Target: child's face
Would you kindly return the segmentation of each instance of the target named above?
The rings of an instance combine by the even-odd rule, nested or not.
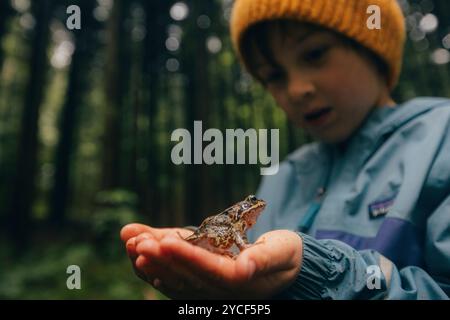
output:
[[[332,143],[345,141],[362,123],[372,108],[390,105],[395,105],[391,98],[385,81],[370,61],[360,53],[344,44],[342,40],[332,32],[293,22],[285,29],[271,28],[268,35],[269,45],[275,65],[268,62],[254,45],[252,50],[255,54],[255,72],[279,105],[286,113],[290,120],[307,131],[315,138],[325,142]]]

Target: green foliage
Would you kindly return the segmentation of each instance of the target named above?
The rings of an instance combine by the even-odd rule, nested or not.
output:
[[[43,243],[33,246],[26,254],[17,261],[7,263],[3,258],[0,264],[1,272],[0,277],[0,299],[144,299],[148,297],[161,298],[162,296],[155,293],[148,286],[135,276],[124,250],[120,250],[121,257],[114,260],[105,260],[90,243],[67,243],[54,242],[50,243]],[[68,290],[66,284],[67,279],[70,275],[66,273],[67,267],[74,264],[81,268],[81,290]]]
[[[115,260],[117,258],[118,248],[122,248],[122,244],[118,236],[121,228],[127,224],[138,221],[139,217],[136,213],[137,195],[125,190],[100,191],[95,199],[96,209],[92,216],[88,221],[93,237],[93,241],[99,254],[104,258]]]
[[[13,259],[14,255],[7,241],[3,241],[0,250],[0,299],[165,299],[162,295],[154,291],[134,274],[123,244],[119,237],[120,229],[127,224],[138,220],[135,209],[137,201],[136,195],[125,190],[100,191],[95,198],[96,207],[90,219],[79,227],[74,224],[68,226],[66,230],[60,230],[55,237],[49,231],[35,238],[39,238],[17,258]],[[68,290],[65,282],[69,276],[66,272],[69,265],[78,265],[81,269],[81,290]]]

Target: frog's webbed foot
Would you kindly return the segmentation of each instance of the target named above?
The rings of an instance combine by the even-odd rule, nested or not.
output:
[[[185,240],[185,239],[178,230],[177,232],[176,232],[181,239]]]
[[[183,237],[180,233],[181,232],[177,232],[180,238],[184,240],[194,244],[203,238],[204,237],[196,232],[195,232],[187,237]]]
[[[181,239],[189,241],[191,237],[195,236],[193,235],[198,235],[199,232],[198,231],[199,228],[194,226],[186,226],[182,228],[193,232],[192,234],[187,237],[185,237],[178,231],[176,231],[176,232]]]
[[[184,237],[178,230],[177,232],[178,236],[182,239],[188,241],[190,241],[190,238],[194,236],[196,234],[193,234],[187,237]]]

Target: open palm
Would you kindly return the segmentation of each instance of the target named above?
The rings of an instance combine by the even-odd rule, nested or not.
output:
[[[181,239],[179,235],[188,236],[193,232],[183,229],[169,228],[165,229],[155,228],[139,224],[132,224],[124,227],[121,232],[121,238],[126,244],[127,251],[137,275],[152,285],[167,296],[174,299],[224,299],[231,298],[236,299],[269,298],[281,291],[292,283],[300,270],[302,258],[302,240],[296,233],[285,230],[271,231],[261,236],[254,245],[244,251],[235,259],[215,254]]]

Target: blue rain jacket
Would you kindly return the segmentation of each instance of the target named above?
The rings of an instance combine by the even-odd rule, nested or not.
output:
[[[268,202],[267,208],[248,235],[253,242],[262,234],[271,230],[284,229],[297,231],[303,240],[303,261],[301,270],[295,282],[278,297],[293,299],[447,299],[450,295],[450,100],[438,98],[417,98],[393,108],[375,109],[345,145],[330,145],[318,142],[306,145],[287,157],[276,175],[264,177],[257,195]]]

